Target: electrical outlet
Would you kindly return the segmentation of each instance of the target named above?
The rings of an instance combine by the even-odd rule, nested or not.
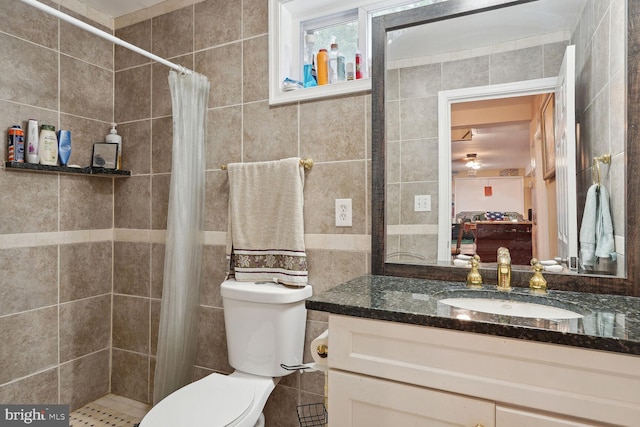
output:
[[[417,195],[415,196],[414,197],[414,211],[416,212],[431,211],[431,196],[429,195]]]
[[[352,227],[352,199],[335,199],[335,223],[336,227]]]

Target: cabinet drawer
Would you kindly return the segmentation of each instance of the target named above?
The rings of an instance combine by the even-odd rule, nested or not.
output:
[[[334,315],[329,316],[329,368],[353,372],[479,398],[505,404],[526,407],[541,411],[562,414],[595,422],[626,426],[636,426],[640,416],[640,357],[543,343],[428,327]]]
[[[486,401],[370,377],[334,371],[329,371],[329,427],[389,427],[408,426],[451,427],[458,426],[463,427],[480,425],[484,427],[495,427],[495,403]]]

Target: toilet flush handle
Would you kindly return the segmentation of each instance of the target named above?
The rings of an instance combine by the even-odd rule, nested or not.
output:
[[[325,344],[320,344],[319,346],[318,344],[316,351],[319,357],[320,356],[322,358],[327,358],[328,356],[328,346]]]

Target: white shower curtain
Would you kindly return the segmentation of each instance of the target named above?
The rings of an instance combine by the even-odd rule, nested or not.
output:
[[[157,403],[173,391],[191,382],[196,353],[204,219],[205,179],[205,149],[207,104],[210,84],[206,77],[195,73],[184,75],[171,71],[169,75],[169,83],[172,97],[173,125],[172,169],[170,186],[165,255],[164,278],[154,384],[153,403]]]

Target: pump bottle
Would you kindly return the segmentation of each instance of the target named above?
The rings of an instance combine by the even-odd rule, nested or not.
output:
[[[117,158],[116,169],[121,171],[122,167],[122,138],[117,132],[116,128],[117,124],[115,123],[111,123],[112,127],[109,134],[105,137],[105,142],[110,143],[115,143],[118,145],[117,154]]]

